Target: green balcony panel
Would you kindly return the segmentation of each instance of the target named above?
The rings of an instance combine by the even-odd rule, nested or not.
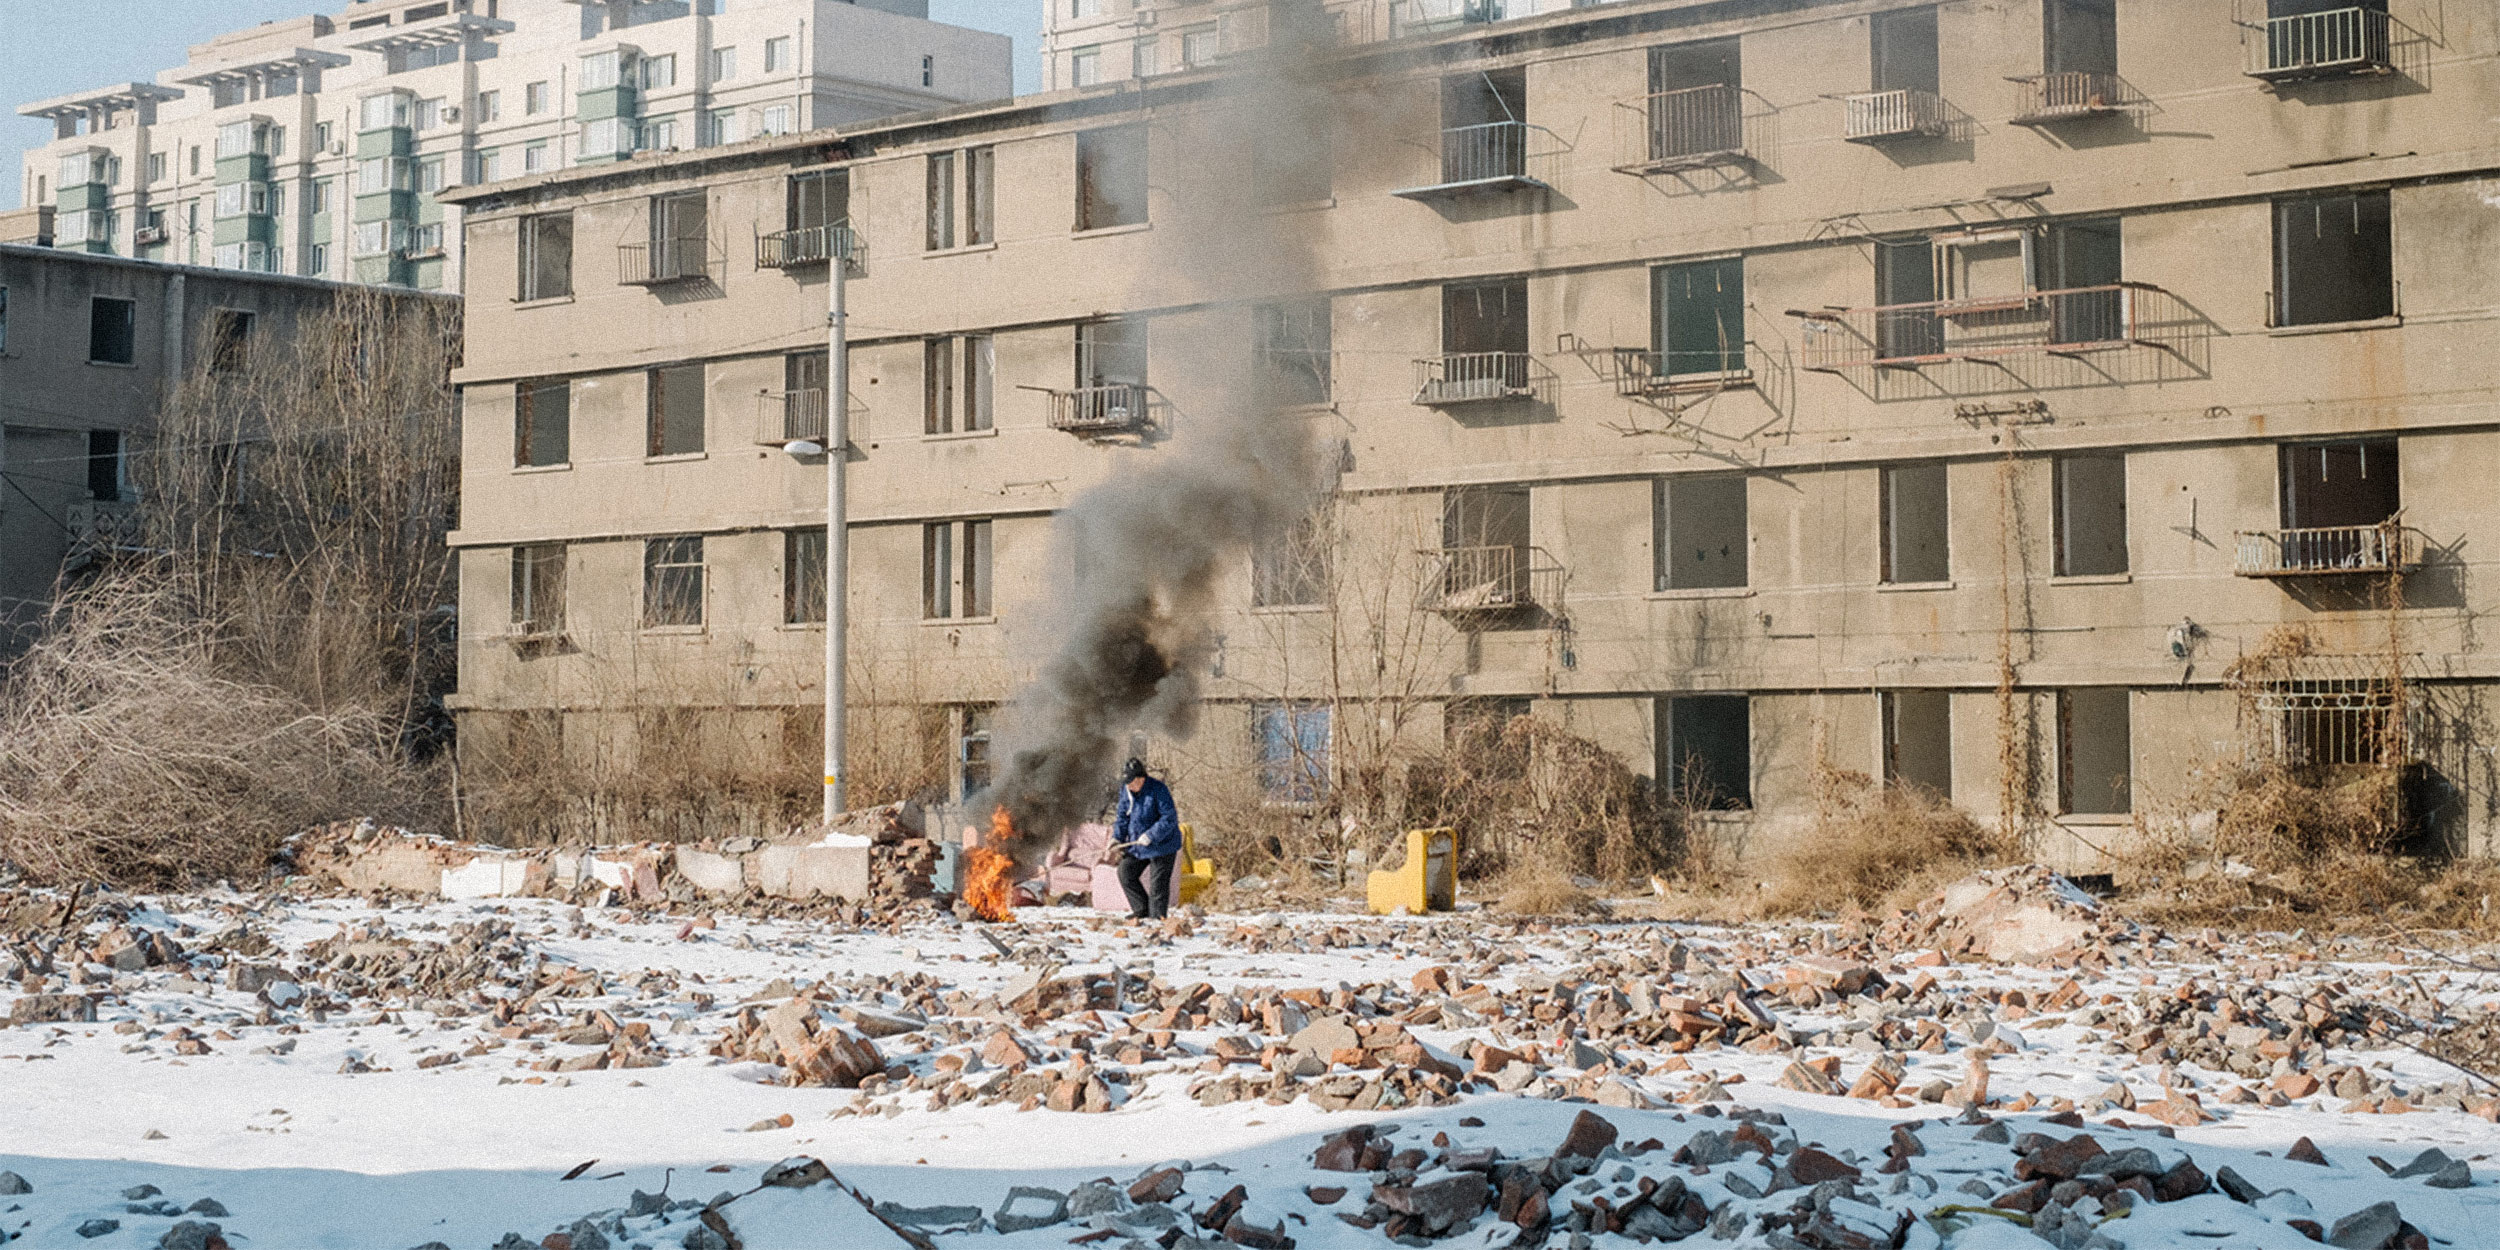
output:
[[[266,154],[248,153],[243,155],[219,157],[215,164],[215,182],[220,185],[239,182],[266,181],[270,179],[270,159]]]
[[[588,122],[611,118],[631,118],[637,116],[639,107],[638,92],[632,86],[621,86],[582,91],[577,94],[577,121]]]
[[[360,223],[396,219],[403,220],[413,219],[415,212],[415,192],[385,192],[355,196],[353,221]]]
[[[110,207],[111,193],[110,188],[102,184],[90,183],[59,187],[56,201],[58,212],[64,214],[104,210]]]
[[[266,215],[218,218],[212,226],[212,243],[220,246],[241,243],[273,243],[276,239],[275,219]]]
[[[443,288],[448,266],[447,258],[432,258],[416,260],[409,265],[409,284],[421,290],[439,290]]]
[[[429,195],[419,193],[416,197],[414,220],[417,224],[426,225],[441,223],[445,220],[445,211],[443,205]]]
[[[413,131],[403,127],[394,127],[382,130],[362,132],[357,135],[355,155],[360,158],[410,155],[414,149]]]
[[[403,260],[395,256],[357,257],[353,262],[354,277],[357,282],[369,284],[386,284],[407,285],[410,266]]]

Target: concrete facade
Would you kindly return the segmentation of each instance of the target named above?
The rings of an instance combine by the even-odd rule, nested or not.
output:
[[[66,564],[74,573],[134,535],[138,502],[131,459],[144,453],[161,404],[225,334],[242,343],[285,336],[295,319],[324,310],[346,286],[332,282],[144,262],[47,248],[0,244],[0,655],[16,650],[23,626],[43,611]]]
[[[24,204],[53,209],[53,246],[148,259],[450,291],[460,289],[461,227],[440,193],[533,172],[633,159],[649,152],[718,146],[958,102],[1000,98],[1011,90],[1008,39],[927,20],[925,0],[603,0],[356,0],[341,12],[262,24],[192,47],[187,62],[155,77],[20,105],[19,114],[52,122],[55,138],[24,153]]]
[[[511,304],[526,220],[570,213],[573,238],[632,238],[658,197],[700,189],[712,219],[783,230],[792,179],[838,171],[864,255],[851,284],[851,591],[855,703],[938,709],[911,722],[955,788],[978,776],[981,718],[1049,654],[1054,590],[1079,568],[1051,524],[1066,502],[1226,409],[1257,342],[1255,307],[1325,297],[1324,392],[1282,415],[1342,444],[1328,605],[1255,606],[1248,564],[1222,622],[1213,709],[1190,751],[1267,763],[1281,802],[1296,797],[1280,742],[1344,759],[1367,727],[1344,724],[1329,665],[1361,650],[1383,698],[1427,707],[1401,730],[1436,742],[1448,700],[1553,717],[1654,775],[1699,769],[1726,809],[1708,819],[1748,855],[1806,817],[1820,764],[1929,785],[1983,818],[2014,796],[2053,863],[2100,872],[2133,826],[2193,807],[2205,780],[2255,746],[2324,761],[2331,739],[2380,733],[2371,711],[2400,667],[2420,807],[2451,849],[2493,854],[2492,691],[2474,492],[2500,451],[2491,343],[2500,252],[2500,158],[2479,105],[2499,93],[2500,22],[2403,0],[2322,65],[2316,29],[2236,21],[2224,3],[1957,0],[1921,10],[1839,0],[1647,0],[1351,39],[1332,54],[1340,102],[1328,143],[1328,186],[1277,207],[1308,246],[1307,274],[1209,274],[1215,207],[1257,195],[1255,158],[1213,147],[1216,68],[463,193],[470,249],[460,702],[464,741],[485,750],[523,714],[561,710],[567,751],[628,751],[630,708],[651,698],[709,708],[719,734],[750,742],[801,724],[819,693],[821,634],[797,611],[824,470],[782,452],[822,345],[825,268],[753,264],[673,289],[620,284],[621,262],[579,247],[564,300]],[[1079,355],[1106,317],[1144,320],[1148,429],[1069,432]],[[1149,176],[1144,222],[1076,229],[1080,135],[1142,122]],[[988,240],[929,246],[933,154],[995,169]],[[1458,167],[1450,101],[1493,93],[1520,144],[1497,168]],[[561,623],[515,628],[513,551],[539,543],[565,568]],[[2317,653],[2249,702],[2225,671],[2288,625]],[[567,455],[533,465],[515,444],[522,391],[567,397]],[[659,367],[702,387],[700,448],[657,443]],[[961,378],[965,351],[987,360],[987,421],[964,429]],[[944,548],[950,602],[935,603],[923,566]]]

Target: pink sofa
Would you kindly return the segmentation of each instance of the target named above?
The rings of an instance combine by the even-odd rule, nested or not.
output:
[[[1044,858],[1042,874],[1019,884],[1018,890],[1027,902],[1045,904],[1057,897],[1072,894],[1086,897],[1096,910],[1127,912],[1128,902],[1118,877],[1120,855],[1111,849],[1112,831],[1106,824],[1087,823],[1077,826]],[[1179,878],[1174,874],[1172,906],[1178,906]]]

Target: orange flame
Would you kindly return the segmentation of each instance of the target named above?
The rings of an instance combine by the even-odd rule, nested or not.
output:
[[[969,848],[966,864],[963,899],[980,919],[994,922],[1009,919],[1013,913],[1012,876],[1015,862],[1011,856],[987,844]],[[1013,840],[1014,832],[1010,818],[1003,807],[993,812],[990,842],[1005,844]]]

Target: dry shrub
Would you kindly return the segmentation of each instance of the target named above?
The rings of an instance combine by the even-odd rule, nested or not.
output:
[[[1682,837],[1658,800],[1655,786],[1612,752],[1543,718],[1520,714],[1496,729],[1460,735],[1447,752],[1418,763],[1409,773],[1405,810],[1410,827],[1452,827],[1459,831],[1463,876],[1485,879],[1533,869],[1623,883],[1682,868]]]
[[[106,579],[66,599],[54,612],[44,636],[0,679],[0,855],[44,881],[100,880],[157,886],[199,877],[256,877],[284,838],[312,824],[347,817],[408,818],[425,809],[429,779],[399,762],[391,721],[362,709],[316,711],[288,692],[224,675],[219,652],[232,643],[163,578],[142,575]]]
[[[1495,910],[1501,914],[1525,917],[1567,917],[1602,916],[1608,913],[1606,905],[1565,873],[1541,866],[1524,866],[1506,875],[1499,885]]]
[[[1815,821],[1775,857],[1762,908],[1774,914],[1806,914],[1849,909],[1873,910],[1922,898],[1945,882],[2010,860],[2017,849],[2012,839],[1980,824],[1939,797],[1913,787],[1879,785],[1866,775],[1821,763],[1813,778],[1816,801]]]

